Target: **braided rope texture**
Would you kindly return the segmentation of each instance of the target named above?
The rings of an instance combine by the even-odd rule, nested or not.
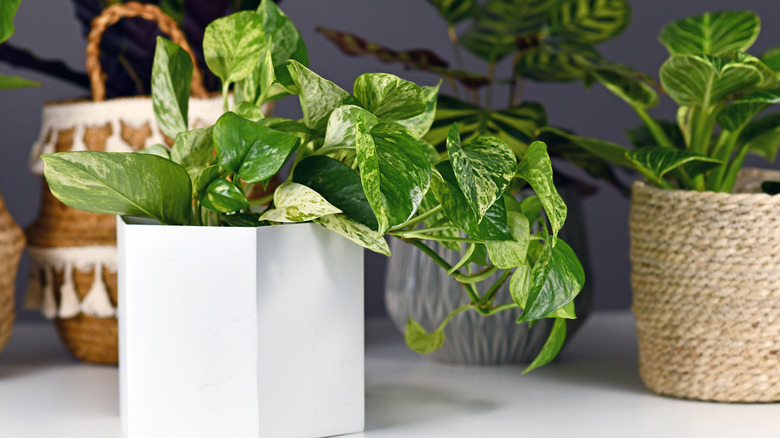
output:
[[[114,5],[107,8],[91,22],[91,30],[87,38],[88,43],[86,49],[86,69],[90,79],[94,101],[105,101],[105,79],[99,59],[101,38],[106,29],[123,18],[139,17],[156,23],[161,31],[170,36],[172,41],[182,47],[191,57],[193,64],[193,78],[191,84],[192,96],[200,98],[206,98],[208,94],[203,84],[203,79],[193,52],[184,35],[174,20],[162,12],[159,7],[151,4],[143,4],[136,2],[128,2]]]
[[[681,398],[728,402],[780,402],[780,197],[763,194],[732,194],[658,189],[637,181],[633,188],[630,222],[633,301],[632,308],[637,321],[640,377],[649,389],[660,394]]]
[[[6,208],[2,195],[0,193],[0,352],[4,348],[11,335],[14,319],[14,304],[15,282],[18,265],[25,243],[24,235],[21,229],[15,222]]]

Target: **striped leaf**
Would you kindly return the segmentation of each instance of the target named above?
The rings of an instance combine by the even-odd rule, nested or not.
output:
[[[368,227],[349,218],[343,214],[335,214],[320,217],[313,221],[328,229],[339,234],[363,247],[373,251],[387,256],[391,255],[390,250],[384,237],[376,237],[376,232]]]
[[[453,123],[458,123],[462,141],[466,143],[481,135],[488,135],[498,138],[509,146],[518,156],[522,156],[527,146],[536,137],[538,129],[547,123],[545,111],[541,104],[534,102],[527,102],[515,107],[499,111],[491,111],[446,95],[440,95],[435,119],[428,133],[423,138],[440,149],[444,147],[448,132]]]
[[[439,13],[450,25],[454,25],[473,15],[476,5],[476,0],[427,0],[430,4],[434,6]]]
[[[461,42],[464,47],[476,56],[488,62],[497,62],[516,50],[518,36],[540,33],[546,24],[549,11],[561,0],[489,0],[481,6],[472,27],[462,36]]]
[[[689,55],[715,55],[730,51],[744,51],[751,47],[760,33],[760,20],[756,14],[750,11],[726,11],[722,12],[707,12],[701,15],[676,21],[663,28],[658,40],[666,47],[670,54]]]
[[[614,65],[607,67],[593,69],[589,73],[610,91],[632,106],[644,109],[649,109],[655,107],[659,101],[659,97],[657,92],[644,76],[638,73],[628,66],[618,65]]]
[[[637,148],[648,146],[660,146],[650,130],[646,124],[642,124],[625,132],[630,142]],[[669,120],[655,119],[655,123],[659,126],[675,148],[680,149],[686,149],[686,145],[684,136],[678,124]]]
[[[744,129],[740,137],[741,141],[747,144],[748,150],[751,153],[762,157],[771,163],[775,161],[780,147],[780,113],[773,113],[756,120],[751,121]]]
[[[744,63],[724,61],[718,58],[705,57],[692,55],[673,55],[661,66],[660,77],[663,87],[670,97],[680,105],[700,105],[707,107],[726,98],[735,93],[748,92],[764,83],[764,76],[759,68]]]
[[[541,82],[568,82],[582,79],[590,69],[602,64],[602,57],[596,50],[587,45],[565,42],[543,43],[533,48],[520,53],[516,67],[515,75],[521,77]]]
[[[757,115],[769,106],[780,103],[780,88],[775,90],[763,91],[757,92],[735,100],[722,110],[718,115],[717,120],[719,125],[723,128],[733,132],[739,130]]]
[[[328,215],[342,213],[342,211],[328,202],[322,195],[305,185],[292,182],[284,182],[274,192],[273,198],[274,200],[273,204],[274,208],[268,210],[261,215],[260,220],[264,220],[276,222],[305,222]]]
[[[768,50],[761,56],[761,60],[780,77],[780,47],[775,47]]]
[[[720,160],[696,154],[685,150],[681,150],[658,146],[650,146],[636,149],[627,153],[628,158],[636,165],[647,170],[654,178],[654,183],[660,183],[664,175],[673,170],[682,167],[690,177],[694,177],[703,173],[721,164]]]
[[[477,217],[477,221],[481,222],[482,218],[489,207],[500,197],[513,178],[517,170],[516,158],[512,150],[496,138],[487,136],[479,136],[461,148],[460,137],[457,124],[453,124],[446,142],[447,149],[457,182],[466,198],[468,204]]]
[[[569,41],[585,44],[596,44],[618,36],[627,26],[630,21],[631,11],[630,6],[626,0],[564,0],[550,11],[549,20],[550,35],[560,36]]]

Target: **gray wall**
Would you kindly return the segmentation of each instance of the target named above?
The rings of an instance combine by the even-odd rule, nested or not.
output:
[[[364,72],[385,70],[422,84],[435,84],[435,77],[421,72],[408,72],[397,66],[383,64],[372,59],[346,57],[314,30],[317,25],[350,31],[398,49],[429,47],[446,58],[452,58],[444,24],[424,0],[284,0],[283,8],[302,32],[309,49],[312,69],[350,91],[355,77]],[[44,87],[37,89],[3,91],[0,96],[0,185],[9,208],[22,226],[27,227],[37,214],[40,184],[26,169],[29,147],[37,139],[42,102],[84,95],[83,91],[64,83],[0,65],[0,74],[22,74],[44,82]],[[597,181],[598,193],[585,201],[585,212],[593,271],[596,309],[626,309],[630,302],[627,218],[628,201],[611,188]],[[780,22],[780,11],[775,0],[745,0],[738,2],[726,0],[633,0],[633,23],[621,37],[599,47],[606,57],[632,65],[640,71],[656,76],[658,67],[667,56],[665,50],[656,40],[659,29],[669,21],[709,10],[736,8],[751,8],[761,16],[764,23]],[[638,119],[623,103],[599,87],[588,93],[580,84],[530,84],[526,87],[524,99],[544,102],[550,123],[576,130],[580,134],[625,143],[624,131],[638,124]],[[15,44],[30,48],[43,57],[64,59],[72,68],[83,70],[83,41],[69,1],[23,0],[17,18],[17,31],[12,40]],[[366,306],[369,314],[382,314],[384,310],[381,288],[384,274],[384,259],[380,256],[368,255]],[[780,29],[766,25],[752,52],[760,55],[766,48],[780,44]],[[661,117],[673,118],[674,105],[666,99],[652,114]],[[27,261],[24,257],[17,285],[19,299],[26,284]],[[297,117],[294,101],[281,104],[278,111],[281,116]],[[506,95],[497,90],[494,102],[505,102]],[[481,64],[467,56],[467,64],[477,70]],[[38,318],[32,312],[20,312],[23,319]],[[750,164],[766,166],[760,160],[752,160]]]

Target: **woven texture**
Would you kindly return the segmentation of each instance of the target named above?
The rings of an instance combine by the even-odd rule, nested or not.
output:
[[[633,188],[630,222],[633,300],[632,309],[636,317],[638,332],[640,377],[651,391],[674,397],[727,402],[768,402],[780,400],[780,197],[763,194],[731,194],[659,189],[637,182]]]
[[[4,348],[10,337],[14,320],[14,306],[15,280],[19,261],[24,245],[24,235],[7,210],[1,193],[0,195],[0,352]]]

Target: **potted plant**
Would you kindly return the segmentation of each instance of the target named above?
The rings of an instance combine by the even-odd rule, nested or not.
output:
[[[0,195],[0,352],[5,347],[11,335],[14,321],[15,283],[18,265],[25,243],[24,234],[7,210],[1,192]],[[20,0],[5,2],[2,6],[2,14],[0,18],[0,44],[7,40],[14,32],[13,20]],[[38,86],[38,83],[16,76],[0,75],[0,89],[11,89]]]
[[[533,143],[519,163],[509,147],[496,137],[482,136],[461,144],[457,124],[450,128],[444,160],[422,139],[434,118],[435,92],[389,74],[369,73],[356,78],[352,95],[293,60],[287,61],[302,44],[292,23],[271,1],[263,0],[256,12],[241,12],[212,22],[205,31],[204,50],[210,70],[222,79],[226,111],[213,126],[187,131],[185,98],[192,66],[188,56],[175,44],[159,38],[153,71],[155,109],[160,124],[177,131],[171,150],[159,145],[131,155],[85,151],[44,155],[47,179],[56,197],[73,207],[118,215],[120,255],[120,371],[123,426],[129,436],[212,436],[230,427],[230,436],[274,435],[322,436],[363,430],[362,247],[390,255],[384,236],[396,236],[424,250],[460,282],[471,301],[442,320],[437,330],[427,331],[413,320],[407,321],[405,340],[414,351],[432,353],[444,343],[444,328],[454,315],[469,311],[487,315],[521,307],[521,322],[553,318],[554,328],[531,369],[549,362],[559,350],[566,335],[565,319],[574,317],[572,303],[585,278],[574,252],[557,235],[566,217],[566,207],[556,192],[545,144]],[[263,117],[258,105],[285,94],[297,94],[304,120]],[[291,169],[281,185],[267,198],[249,201],[245,195],[253,184],[264,184],[291,161]],[[459,262],[451,266],[428,247],[431,242],[463,242],[471,247]],[[517,173],[540,195],[520,202],[504,193]],[[513,303],[494,304],[496,290],[507,281],[512,285]],[[482,273],[463,272],[463,265],[487,256],[491,263]],[[501,277],[483,295],[474,286],[497,271]],[[540,217],[545,210],[550,227]],[[226,94],[233,89],[233,104]]]
[[[396,50],[352,33],[324,28],[317,29],[347,55],[372,56],[384,62],[400,64],[407,68],[430,72],[449,84],[450,94],[439,94],[436,119],[425,138],[443,153],[450,124],[458,122],[465,140],[481,135],[491,135],[502,139],[521,159],[530,143],[537,139],[544,140],[554,161],[566,161],[582,168],[593,176],[606,179],[627,195],[628,191],[616,177],[612,168],[589,151],[562,134],[568,133],[549,127],[543,103],[522,100],[526,82],[567,82],[583,80],[588,86],[590,65],[608,63],[598,52],[597,45],[620,35],[630,22],[630,6],[626,1],[582,2],[574,0],[547,2],[493,0],[480,3],[474,0],[452,2],[428,0],[444,21],[454,50],[454,63],[429,49]],[[385,293],[387,309],[398,327],[402,329],[409,315],[432,329],[441,317],[461,304],[461,287],[424,254],[398,242],[392,248],[399,256],[389,260]],[[436,360],[453,363],[488,364],[528,362],[537,354],[552,327],[548,320],[537,325],[509,329],[518,317],[510,312],[487,319],[468,314],[459,315],[448,328],[452,341],[431,356]],[[558,189],[569,208],[569,225],[561,232],[588,269],[587,246],[580,193],[589,190],[586,186],[555,171]],[[588,314],[592,297],[592,284],[589,280],[575,302],[579,318],[568,322],[569,333],[574,333]],[[437,252],[452,264],[461,257],[466,247],[452,243],[435,247]],[[464,70],[463,49],[485,63],[482,73]],[[498,301],[511,302],[509,287],[503,287],[498,294]],[[510,191],[515,194],[522,193],[523,181],[518,179]],[[494,99],[495,90],[501,90],[506,101],[499,102]],[[506,58],[513,61],[506,72]]]
[[[671,54],[660,68],[660,82],[665,93],[679,105],[675,122],[653,119],[646,111],[659,101],[656,92],[629,70],[608,66],[591,70],[591,76],[629,104],[642,118],[644,125],[628,132],[635,150],[604,142],[597,144],[570,136],[606,160],[638,170],[646,181],[634,183],[630,218],[633,303],[638,328],[640,375],[650,390],[675,397],[722,401],[780,401],[779,339],[772,334],[778,327],[772,315],[778,313],[780,292],[772,264],[780,257],[773,218],[780,199],[760,192],[762,179],[778,179],[776,173],[752,171],[739,175],[747,154],[752,153],[774,162],[780,142],[780,113],[760,114],[780,101],[778,49],[771,49],[758,58],[747,52],[759,35],[760,18],[751,11],[707,12],[674,22],[662,29],[659,39]]]

